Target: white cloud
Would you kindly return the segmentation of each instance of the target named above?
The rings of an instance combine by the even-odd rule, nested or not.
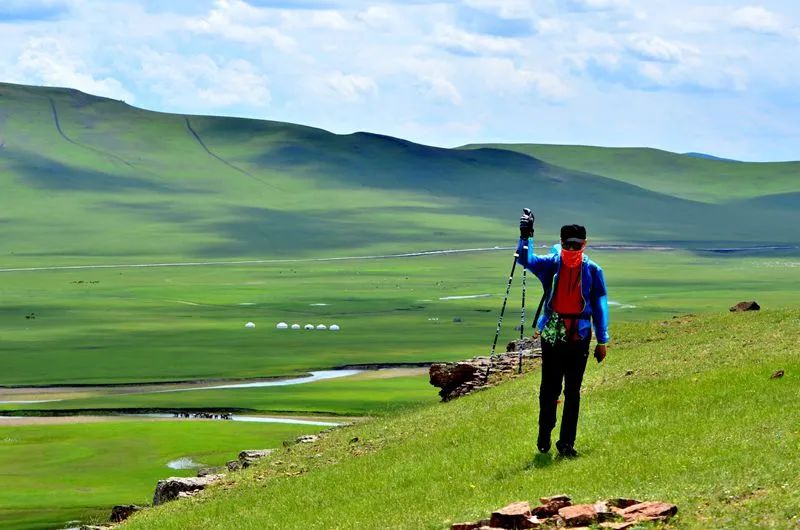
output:
[[[782,34],[785,29],[784,23],[780,16],[773,12],[759,6],[747,6],[734,11],[731,16],[731,23],[734,28],[746,30],[758,33],[769,34]]]
[[[575,10],[588,11],[599,11],[612,10],[629,7],[630,4],[628,0],[566,0],[567,6]]]
[[[531,0],[465,0],[465,4],[470,7],[491,11],[503,18],[529,18],[536,14]]]
[[[273,14],[267,10],[256,8],[241,0],[215,0],[214,6],[208,14],[202,17],[189,18],[186,22],[186,27],[193,32],[216,35],[228,40],[260,45],[268,42],[280,50],[287,51],[293,49],[296,43],[294,39],[277,28],[277,23],[271,19]]]
[[[501,93],[514,93],[518,94],[532,92],[549,102],[558,102],[566,100],[573,96],[573,89],[560,77],[556,74],[543,68],[518,67],[510,59],[485,58],[480,61],[479,71],[486,84],[494,91]]]
[[[552,35],[561,34],[565,32],[568,26],[568,24],[564,20],[556,18],[541,18],[534,24],[539,35]]]
[[[419,85],[423,93],[430,95],[434,100],[446,102],[455,105],[460,105],[463,99],[457,87],[449,80],[442,76],[427,76],[420,79]]]
[[[627,49],[641,60],[674,63],[679,63],[684,61],[687,57],[699,54],[699,52],[696,48],[682,44],[668,41],[658,36],[641,34],[629,36],[627,44]]]
[[[149,50],[141,54],[141,74],[152,88],[173,104],[184,105],[195,102],[212,107],[227,107],[240,104],[262,107],[269,104],[271,99],[267,77],[258,72],[250,62],[242,59],[235,59],[219,64],[207,55],[186,56]]]
[[[436,43],[443,48],[456,53],[481,56],[488,55],[512,55],[520,53],[524,49],[518,40],[511,38],[472,33],[463,30],[454,26],[441,24],[436,29],[434,38]]]
[[[72,53],[62,41],[54,38],[32,38],[18,57],[15,70],[19,73],[13,76],[21,83],[38,84],[74,88],[91,94],[124,100],[130,102],[134,100],[134,96],[116,79],[110,76],[97,75],[96,70],[76,53]]]
[[[346,74],[337,71],[324,77],[324,86],[331,92],[337,95],[342,99],[348,102],[358,102],[365,96],[377,93],[377,85],[373,79],[365,75],[351,74]]]
[[[734,68],[709,69],[704,67],[702,63],[674,65],[664,63],[644,62],[636,66],[636,73],[641,77],[634,81],[646,88],[666,89],[673,88],[690,88],[719,91],[744,91],[747,87],[747,77],[745,73]]]
[[[283,26],[287,29],[309,29],[332,30],[339,31],[348,30],[353,28],[353,24],[342,15],[339,11],[333,10],[303,10],[299,11],[285,11],[280,14],[283,21]]]

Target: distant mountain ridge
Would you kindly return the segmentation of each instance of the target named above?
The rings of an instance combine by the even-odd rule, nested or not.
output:
[[[740,162],[742,161],[733,159],[720,157],[704,153],[696,152],[688,152],[686,153],[682,153],[686,156],[705,159],[729,162]]]
[[[387,136],[368,133],[338,135],[316,128],[273,121],[157,113],[73,90],[0,84],[0,228],[0,261],[29,264],[195,258],[304,256],[409,251],[514,243],[517,212],[531,206],[537,214],[537,235],[552,240],[563,222],[586,223],[595,241],[644,242],[794,242],[800,186],[799,163],[756,164],[710,160],[647,149],[615,150],[595,147],[524,145],[479,145],[456,149],[430,147]]]

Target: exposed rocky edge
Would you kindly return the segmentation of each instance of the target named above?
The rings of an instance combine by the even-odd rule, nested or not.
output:
[[[240,451],[237,459],[228,462],[226,466],[201,468],[195,477],[171,477],[163,480],[159,480],[156,486],[153,499],[153,507],[174,500],[194,496],[211,484],[219,481],[225,477],[224,471],[238,471],[249,467],[256,462],[274,453],[277,449],[250,449]],[[113,523],[120,523],[136,512],[144,508],[136,505],[119,505],[113,507],[110,518]],[[284,445],[316,443],[320,439],[320,435],[302,435]],[[85,525],[80,528],[89,530],[114,528],[114,525],[89,526]]]
[[[136,505],[117,505],[112,508],[110,519],[113,523],[118,523],[123,521],[130,517],[132,514],[144,509],[140,506]]]
[[[205,487],[222,479],[224,475],[219,474],[215,475],[207,475],[203,477],[172,477],[158,481],[153,498],[153,505],[156,506],[175,499],[194,495],[205,488]]]
[[[228,462],[226,466],[228,471],[236,471],[247,468],[257,461],[273,453],[276,449],[262,449],[258,450],[244,450],[240,452],[237,459]]]
[[[429,370],[430,384],[441,389],[439,393],[443,401],[449,401],[458,397],[463,396],[492,385],[503,379],[516,375],[519,371],[520,355],[522,356],[522,373],[529,371],[536,366],[531,360],[540,357],[541,351],[540,342],[538,338],[525,338],[517,341],[513,341],[508,344],[506,353],[496,355],[493,361],[489,381],[484,378],[489,365],[489,357],[483,356],[475,357],[469,360],[447,363],[438,363],[431,365]]]
[[[676,514],[678,509],[676,505],[657,501],[649,502],[641,502],[637,500],[620,498],[599,501],[593,504],[572,504],[570,497],[562,494],[552,497],[539,498],[540,505],[532,508],[528,502],[524,501],[515,502],[493,512],[489,518],[474,522],[458,523],[451,525],[451,530],[529,529],[570,528],[581,528],[596,527],[612,530],[624,530],[648,522],[664,522]]]
[[[730,313],[731,312],[756,311],[760,310],[760,305],[755,301],[742,301],[729,308]]]

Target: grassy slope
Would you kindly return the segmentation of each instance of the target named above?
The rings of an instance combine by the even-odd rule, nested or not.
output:
[[[170,504],[134,517],[124,528],[386,528],[444,528],[451,522],[478,518],[509,501],[568,491],[579,502],[620,495],[676,502],[680,507],[676,528],[788,528],[797,524],[800,505],[797,452],[800,447],[800,411],[791,405],[800,399],[800,366],[795,349],[800,336],[800,311],[789,310],[675,319],[622,326],[606,366],[589,366],[578,444],[584,455],[573,462],[534,456],[536,375],[447,404],[438,404],[337,431],[318,445],[294,449],[241,476],[233,489],[215,490],[197,500]],[[770,374],[778,368],[786,370],[786,377],[771,381]]]
[[[747,217],[730,205],[711,205],[651,191],[619,180],[558,167],[529,156],[502,149],[453,150],[428,147],[388,137],[362,133],[340,136],[313,128],[268,121],[171,115],[151,112],[73,91],[0,84],[0,207],[0,224],[5,232],[0,251],[4,264],[31,265],[89,262],[337,254],[498,244],[498,234],[507,233],[519,208],[532,205],[538,213],[540,234],[552,234],[568,218],[588,224],[595,239],[636,240],[796,241],[790,211],[755,204]],[[747,188],[753,197],[770,190],[757,183]],[[753,180],[772,178],[772,174],[763,175],[755,164]]]
[[[464,147],[471,149],[486,147],[504,149],[529,155],[554,165],[616,179],[662,193],[691,200],[718,202],[746,199],[763,195],[796,193],[800,184],[800,162],[747,163],[679,154],[651,148],[615,148],[584,146],[571,146],[540,144],[473,144]]]
[[[166,467],[167,462],[186,456],[208,465],[221,465],[234,458],[238,449],[278,447],[283,441],[318,429],[310,426],[203,421],[143,421],[118,419],[105,422],[50,425],[7,426],[0,422],[0,477],[4,486],[0,490],[0,528],[22,529],[62,527],[67,520],[107,520],[112,505],[134,503],[143,504],[151,502],[156,481],[169,476],[193,476],[197,470],[173,470]]]

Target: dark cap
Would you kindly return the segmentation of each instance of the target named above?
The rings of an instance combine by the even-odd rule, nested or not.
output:
[[[574,240],[577,242],[582,242],[586,240],[586,230],[584,226],[574,224],[562,226],[560,232],[561,241],[566,242],[570,240]]]

